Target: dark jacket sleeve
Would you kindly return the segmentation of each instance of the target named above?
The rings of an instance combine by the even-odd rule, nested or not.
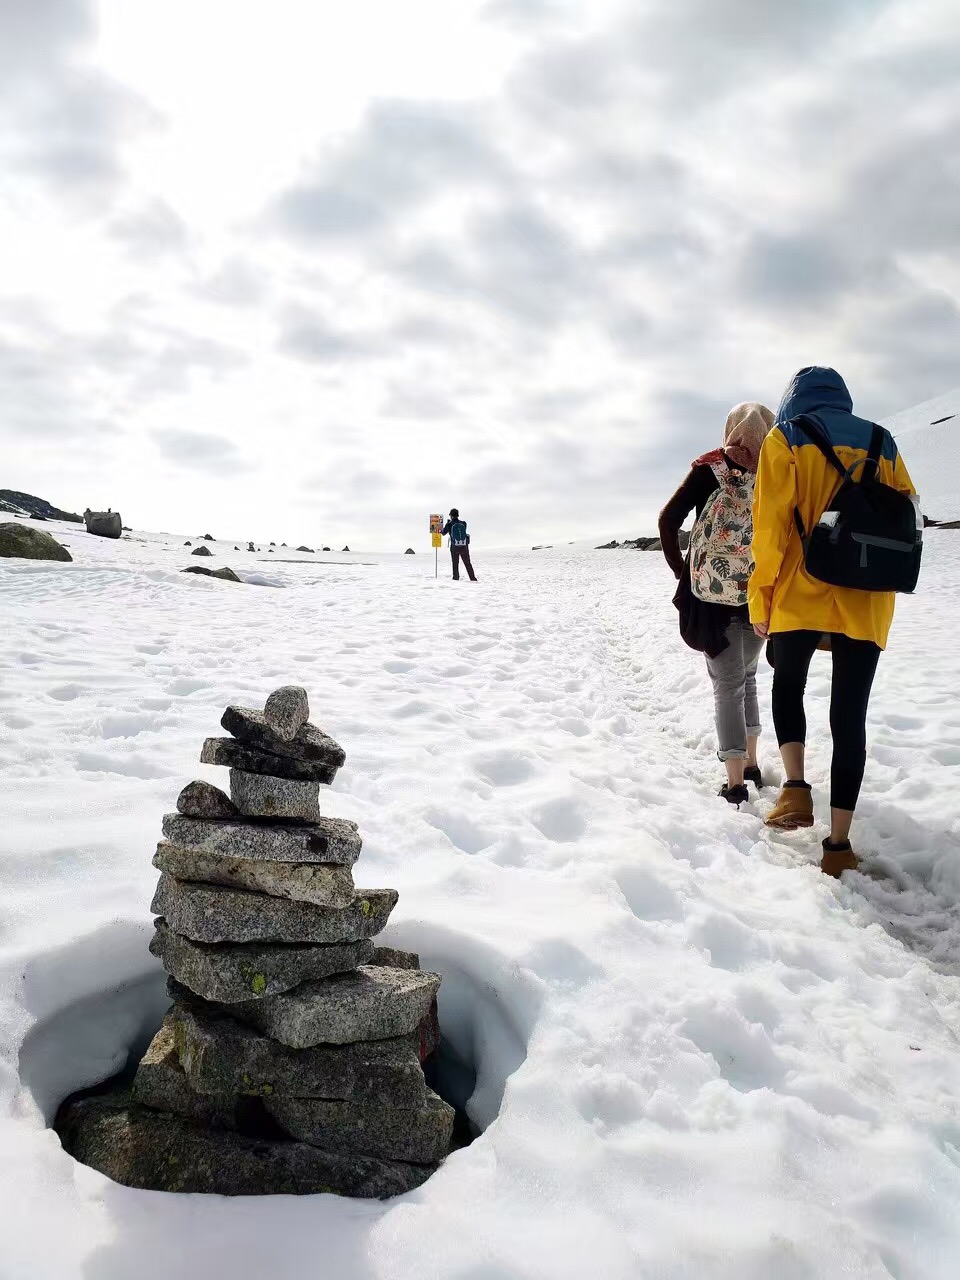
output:
[[[444,525],[441,531],[441,536],[446,536],[449,534],[451,522],[449,519]]]
[[[659,516],[659,532],[663,554],[678,581],[682,576],[684,560],[679,541],[680,528],[692,510],[700,512],[710,494],[717,486],[716,478],[708,464],[692,468],[685,480],[666,504]]]

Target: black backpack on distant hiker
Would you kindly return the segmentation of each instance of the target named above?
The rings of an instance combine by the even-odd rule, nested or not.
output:
[[[879,480],[879,463],[884,439],[884,428],[874,424],[868,455],[845,469],[819,423],[805,414],[792,422],[814,443],[841,478],[841,484],[817,524],[807,534],[797,507],[793,515],[803,545],[805,570],[813,577],[833,586],[870,591],[911,593],[916,589],[920,568],[922,545],[917,509],[912,498]],[[854,477],[861,467],[863,472],[858,482]]]
[[[469,543],[469,539],[466,522],[461,519],[455,519],[450,522],[449,529],[450,544],[453,546],[467,546]]]

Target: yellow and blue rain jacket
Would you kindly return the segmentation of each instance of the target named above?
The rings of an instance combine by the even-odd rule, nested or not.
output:
[[[841,481],[816,445],[791,421],[801,415],[812,416],[824,431],[845,468],[868,455],[873,424],[852,414],[852,399],[842,377],[833,368],[809,367],[798,372],[784,395],[775,422],[762,447],[755,486],[752,551],[755,565],[747,593],[751,622],[768,625],[771,634],[801,629],[841,634],[885,647],[894,612],[895,594],[829,586],[805,573],[802,544],[795,524],[794,509],[798,510],[805,529],[812,529],[830,503]],[[878,479],[902,492],[914,494],[913,484],[891,435],[885,430]]]

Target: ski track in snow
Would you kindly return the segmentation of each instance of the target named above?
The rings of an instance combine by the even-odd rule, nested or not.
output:
[[[856,837],[864,868],[838,886],[816,870],[827,805],[829,658],[817,655],[809,684],[810,768],[819,818],[814,832],[774,836],[761,826],[779,775],[763,665],[761,762],[772,786],[738,814],[715,797],[723,772],[715,757],[710,689],[701,658],[679,643],[669,571],[657,554],[577,550],[477,554],[479,584],[432,580],[432,559],[364,556],[365,563],[272,562],[211,543],[218,560],[283,590],[180,576],[190,552],[162,534],[109,544],[52,522],[42,526],[72,543],[74,565],[0,563],[4,634],[0,663],[0,1161],[5,1212],[0,1277],[164,1280],[172,1272],[232,1277],[321,1275],[352,1280],[563,1280],[588,1274],[611,1280],[785,1280],[847,1276],[953,1280],[960,1256],[960,911],[960,707],[955,700],[960,664],[960,534],[930,535],[921,593],[902,603],[872,701],[868,767]],[[46,1125],[63,1095],[114,1072],[164,1011],[163,981],[147,947],[160,819],[193,776],[223,784],[226,772],[194,763],[227,702],[255,704],[288,681],[308,687],[314,719],[346,746],[347,764],[325,796],[327,813],[357,820],[364,838],[357,883],[398,887],[402,898],[382,941],[419,950],[424,965],[444,973],[440,1022],[450,1043],[479,1073],[469,1112],[486,1131],[417,1192],[384,1205],[323,1197],[244,1200],[165,1196],[121,1188],[69,1160]]]

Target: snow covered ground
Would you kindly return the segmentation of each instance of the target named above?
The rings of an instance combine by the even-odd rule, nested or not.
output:
[[[960,386],[934,399],[885,419],[884,424],[894,434],[921,498],[922,508],[928,516],[939,522],[960,520],[960,486],[956,483],[960,470]]]
[[[215,560],[282,587],[239,586],[178,573],[191,560],[180,539],[151,534],[111,543],[48,522],[71,546],[75,564],[0,562],[0,1275],[6,1280],[167,1280],[171,1275],[369,1280],[830,1280],[840,1277],[952,1280],[960,1273],[960,648],[960,534],[931,532],[920,594],[901,603],[872,708],[870,756],[857,838],[865,867],[838,885],[814,867],[822,828],[774,837],[760,823],[774,790],[738,814],[718,800],[709,687],[700,659],[678,643],[670,575],[658,554],[567,549],[487,554],[477,545],[478,584],[433,581],[433,556],[298,556],[284,549],[254,557],[214,543]],[[469,1110],[484,1132],[415,1194],[384,1204],[317,1198],[234,1201],[133,1192],[71,1162],[47,1125],[62,1095],[112,1073],[160,1019],[164,985],[147,947],[159,820],[191,777],[223,778],[195,760],[228,701],[254,703],[286,681],[308,687],[315,719],[343,743],[349,759],[328,796],[328,812],[358,820],[365,839],[358,883],[397,886],[402,899],[384,940],[415,949],[444,976],[440,1019],[453,1049],[479,1073]],[[811,681],[812,771],[824,817],[829,659],[819,654]],[[761,750],[772,783],[779,777],[772,733]]]

